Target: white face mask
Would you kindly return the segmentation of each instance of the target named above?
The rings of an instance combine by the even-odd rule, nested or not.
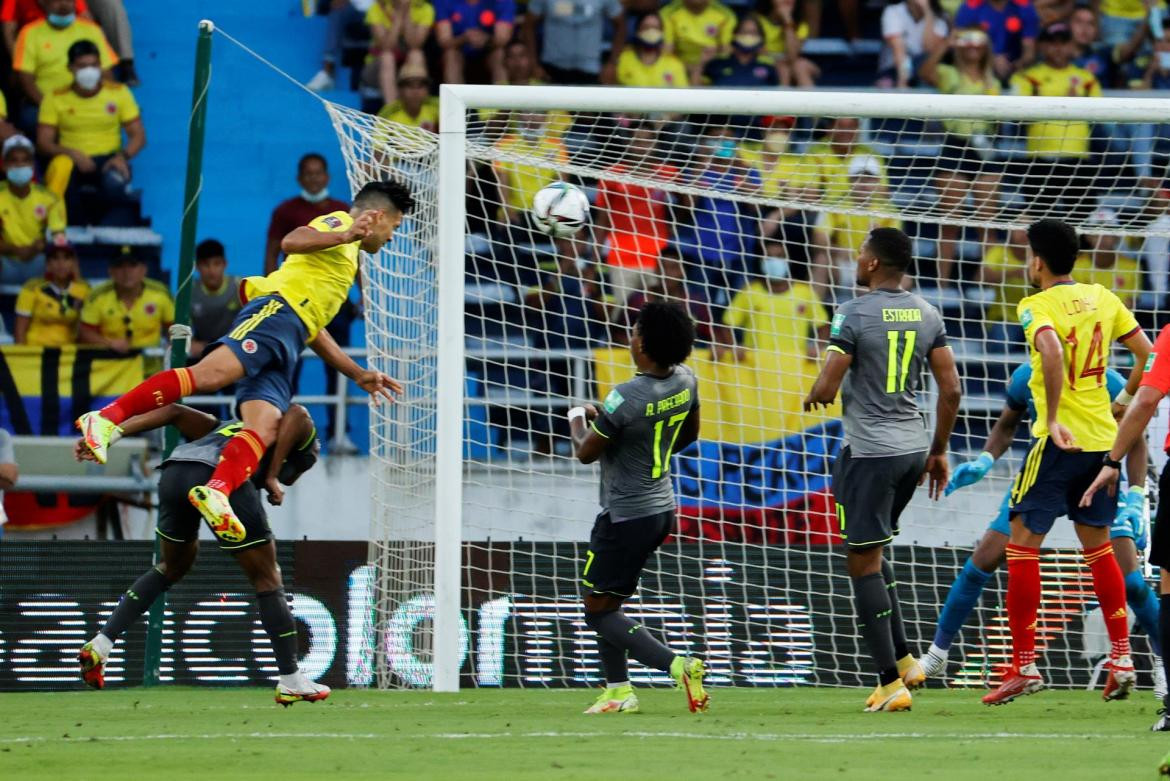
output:
[[[102,76],[102,72],[100,68],[96,66],[86,66],[75,71],[75,80],[78,86],[84,90],[92,90],[100,83]]]
[[[777,280],[784,280],[789,278],[789,264],[787,260],[783,258],[770,257],[763,260],[762,269],[766,278]]]
[[[329,193],[327,188],[323,188],[315,193],[311,193],[303,188],[301,189],[301,198],[311,203],[317,203],[329,198]]]

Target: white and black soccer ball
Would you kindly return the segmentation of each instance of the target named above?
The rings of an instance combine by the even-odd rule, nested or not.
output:
[[[590,205],[587,196],[579,187],[565,182],[555,182],[546,186],[535,194],[530,217],[538,230],[555,238],[565,238],[575,235],[588,221]]]

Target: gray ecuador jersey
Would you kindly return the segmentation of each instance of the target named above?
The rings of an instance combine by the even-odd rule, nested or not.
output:
[[[177,446],[163,464],[169,464],[175,462],[191,462],[200,463],[214,467],[218,464],[223,450],[234,435],[243,428],[243,423],[237,420],[218,421],[211,432],[200,438]]]
[[[874,457],[900,455],[928,450],[930,442],[916,399],[923,371],[928,365],[928,355],[933,349],[947,346],[944,323],[936,309],[920,297],[907,291],[879,289],[857,297],[840,306],[832,321],[829,349],[853,356],[853,360],[842,387],[845,439],[854,457]]]
[[[669,376],[662,378],[641,374],[615,388],[605,400],[592,426],[596,432],[611,441],[601,457],[600,503],[616,522],[674,510],[676,506],[669,463],[675,441],[689,412],[699,408],[696,379],[692,370],[683,365],[676,365]]]

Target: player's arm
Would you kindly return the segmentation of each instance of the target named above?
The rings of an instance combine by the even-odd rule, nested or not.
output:
[[[1094,493],[1103,488],[1107,489],[1111,496],[1115,493],[1120,471],[1114,464],[1118,464],[1122,457],[1134,450],[1139,443],[1143,442],[1143,434],[1165,394],[1163,389],[1146,384],[1140,387],[1132,402],[1128,406],[1122,419],[1113,445],[1106,457],[1109,463],[1103,465],[1097,477],[1086,491],[1081,500],[1080,506],[1089,507]]]
[[[608,445],[610,440],[601,434],[592,423],[598,417],[598,411],[592,403],[570,409],[568,414],[572,444],[576,458],[583,464],[591,464],[598,460]]]
[[[673,452],[680,452],[698,439],[701,426],[700,408],[695,405],[689,412],[680,429],[674,444]]]
[[[281,240],[280,249],[286,254],[308,254],[359,241],[369,235],[376,212],[368,210],[358,215],[348,229],[341,231],[320,231],[307,225],[298,227],[289,233]]]
[[[958,413],[961,396],[961,383],[951,348],[943,344],[932,349],[927,356],[938,391],[934,436],[920,484],[929,476],[929,495],[934,499],[940,499],[948,482],[950,469],[947,455],[950,439]]]
[[[1039,328],[1034,338],[1034,347],[1041,357],[1042,376],[1044,380],[1047,422],[1050,438],[1057,447],[1068,452],[1079,452],[1080,448],[1069,430],[1059,423],[1057,418],[1061,394],[1064,382],[1064,352],[1059,338],[1054,328],[1047,326]]]
[[[328,365],[352,380],[373,397],[375,402],[379,404],[381,396],[391,402],[395,402],[395,396],[403,393],[404,389],[400,383],[380,372],[363,368],[343,351],[326,329],[321,328],[308,346]]]
[[[809,412],[821,407],[827,407],[835,402],[839,390],[847,371],[852,364],[853,356],[846,353],[835,345],[830,345],[827,352],[827,358],[819,373],[817,378],[803,402],[804,411]]]
[[[111,444],[125,436],[132,436],[169,425],[174,425],[185,439],[190,440],[198,439],[209,434],[220,421],[215,416],[182,404],[174,403],[128,419],[120,425],[121,432],[111,438]],[[83,440],[79,438],[73,451],[77,460],[94,460],[88,447],[84,446]]]
[[[268,493],[268,500],[270,504],[279,506],[282,502],[284,493],[278,478],[282,466],[293,448],[306,443],[314,434],[315,426],[306,408],[298,404],[292,404],[281,419],[273,451],[265,481],[265,487]]]
[[[1143,330],[1139,329],[1122,340],[1122,344],[1134,355],[1134,362],[1124,390],[1114,400],[1115,405],[1122,407],[1127,406],[1137,393],[1144,373],[1145,364],[1152,349],[1152,345]]]

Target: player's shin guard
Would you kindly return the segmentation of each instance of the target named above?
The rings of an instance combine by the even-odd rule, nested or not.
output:
[[[116,424],[120,424],[127,419],[136,415],[142,414],[178,401],[185,396],[190,395],[196,390],[191,369],[181,368],[161,372],[150,377],[110,404],[100,410],[101,416]]]
[[[896,588],[897,584],[892,565],[889,561],[883,557],[881,567],[881,572],[886,585],[891,607],[890,630],[896,659],[903,659],[909,655],[909,650],[901,614]]]
[[[171,584],[157,568],[151,568],[136,580],[132,586],[125,593],[99,632],[112,641],[116,641],[124,631],[145,612],[159,595],[168,590]]]
[[[266,447],[260,437],[250,429],[243,429],[236,433],[224,448],[219,462],[206,486],[230,496],[233,491],[251,477],[265,451]]]
[[[615,645],[599,634],[597,640],[602,669],[605,674],[607,683],[611,687],[615,684],[629,681],[627,658],[626,650]]]
[[[641,625],[636,623],[620,610],[601,613],[585,613],[585,621],[588,626],[613,645],[628,652],[633,658],[651,668],[669,672],[676,654],[655,638]]]
[[[1159,624],[1159,603],[1148,583],[1140,571],[1135,571],[1125,575],[1124,579],[1127,603],[1134,614],[1138,623],[1146,634],[1153,650],[1156,655],[1161,656],[1162,652]]]
[[[1041,596],[1041,585],[1039,563],[1039,548],[1010,544],[1006,548],[1008,571],[1008,586],[1006,600],[1013,650],[1013,665],[1017,669],[1033,663],[1035,659],[1035,642],[1036,622]]]
[[[879,673],[880,682],[884,685],[889,684],[898,679],[897,662],[891,628],[892,609],[889,590],[881,572],[852,579],[859,628]]]
[[[985,572],[974,565],[972,559],[968,558],[949,591],[944,605],[940,613],[933,642],[940,649],[949,649],[957,632],[961,629],[980,597],[983,589],[992,573]]]
[[[1084,550],[1083,556],[1091,571],[1095,592],[1102,609],[1108,634],[1112,645],[1111,659],[1130,654],[1125,582],[1113,552],[1112,542],[1108,542],[1095,548]]]
[[[296,625],[283,588],[257,593],[257,602],[263,627],[271,642],[280,675],[289,675],[298,672],[297,653],[297,634]]]

